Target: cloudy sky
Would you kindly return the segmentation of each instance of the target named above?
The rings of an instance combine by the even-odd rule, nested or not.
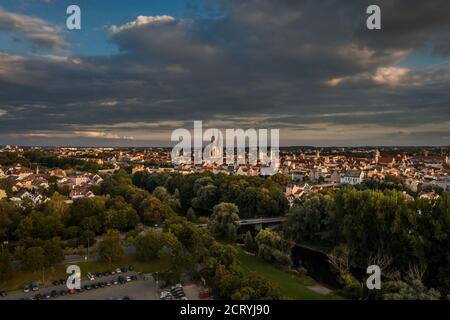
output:
[[[280,128],[281,145],[450,145],[450,0],[333,1],[329,0],[138,0],[0,0],[0,144],[41,145],[169,146],[171,132],[178,128],[193,129],[193,120],[203,120],[204,127],[231,128]],[[382,9],[382,30],[372,31],[366,29],[366,6],[377,3]],[[66,30],[66,7],[78,3],[82,12],[82,31]]]

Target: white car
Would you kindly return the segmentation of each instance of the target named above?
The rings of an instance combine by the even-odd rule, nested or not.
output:
[[[114,271],[116,271],[116,273],[121,273],[122,272],[120,268],[118,268]]]
[[[30,287],[29,286],[25,286],[23,289],[23,292],[26,293],[30,292]]]
[[[167,291],[163,291],[160,293],[160,297],[161,301],[163,299],[169,298],[171,294],[169,294],[171,293]]]
[[[93,275],[89,272],[87,274],[87,278],[91,281],[95,279]]]

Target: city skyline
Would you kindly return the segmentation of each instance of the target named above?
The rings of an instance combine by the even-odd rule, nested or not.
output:
[[[450,40],[450,4],[446,1],[379,1],[382,13],[382,30],[366,30],[368,1],[325,2],[297,1],[240,1],[226,0],[204,1],[131,1],[126,5],[116,0],[107,2],[34,0],[14,1],[5,0],[0,7],[0,144],[32,146],[141,146],[170,147],[170,133],[179,127],[192,130],[194,120],[202,120],[207,128],[279,128],[281,146],[450,146],[450,49],[448,45]],[[70,31],[65,28],[66,9],[69,4],[79,4],[82,14],[82,31]]]

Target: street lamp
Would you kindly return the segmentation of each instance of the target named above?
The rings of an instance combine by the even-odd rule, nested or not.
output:
[[[158,272],[155,272],[156,278],[155,282],[158,287],[159,280],[158,277]]]

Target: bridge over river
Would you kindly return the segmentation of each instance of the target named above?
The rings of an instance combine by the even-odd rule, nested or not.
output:
[[[285,221],[287,217],[281,216],[277,217],[267,217],[261,218],[243,219],[238,221],[239,226],[250,225],[255,225],[270,224],[281,223]],[[198,224],[199,228],[200,227],[206,228],[208,224]]]

